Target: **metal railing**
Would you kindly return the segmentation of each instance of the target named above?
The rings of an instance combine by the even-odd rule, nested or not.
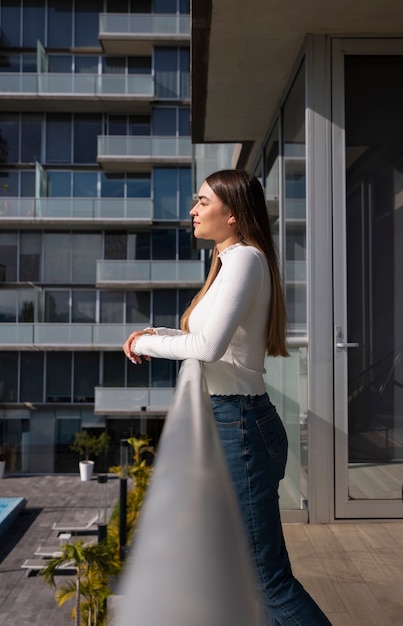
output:
[[[159,444],[157,459],[152,482],[148,492],[121,591],[122,595],[114,624],[118,626],[132,626],[134,621],[143,626],[219,626],[259,626],[263,624],[254,573],[241,523],[240,515],[222,450],[203,376],[201,364],[192,358],[183,362],[173,400]]]

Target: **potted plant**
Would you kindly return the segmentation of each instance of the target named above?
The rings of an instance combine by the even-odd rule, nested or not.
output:
[[[107,434],[104,432],[99,435],[92,434],[85,430],[75,434],[75,438],[74,442],[70,447],[72,450],[78,453],[85,458],[79,462],[80,476],[82,481],[87,481],[91,480],[94,466],[94,461],[90,459],[90,455],[97,456],[108,449],[110,440]]]
[[[5,469],[5,455],[2,447],[0,447],[0,479],[2,479],[4,475]]]

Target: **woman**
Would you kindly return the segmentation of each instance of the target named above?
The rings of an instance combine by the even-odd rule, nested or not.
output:
[[[265,353],[274,356],[286,356],[286,318],[284,300],[263,190],[257,178],[246,172],[238,170],[223,170],[208,176],[199,191],[197,204],[191,210],[195,238],[214,240],[215,244],[210,271],[205,284],[182,316],[181,330],[161,328],[133,332],[123,346],[126,356],[136,365],[153,357],[181,360],[194,357],[202,362],[213,410],[242,513],[263,592],[268,624],[312,626],[331,624],[313,600],[293,576],[282,532],[278,500],[278,482],[284,477],[288,444],[283,425],[267,395],[263,378]]]

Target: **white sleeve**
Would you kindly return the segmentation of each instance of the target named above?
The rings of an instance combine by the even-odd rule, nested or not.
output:
[[[219,289],[215,296],[214,302],[205,313],[204,319],[201,330],[174,336],[164,335],[142,335],[135,341],[135,353],[140,356],[145,355],[153,357],[180,360],[191,358],[204,362],[213,362],[219,360],[225,352],[236,330],[247,313],[262,285],[263,275],[262,263],[267,261],[253,249],[248,249],[247,253],[234,255],[234,258],[228,259],[221,269],[219,275],[220,280]],[[207,294],[197,306],[202,307]]]

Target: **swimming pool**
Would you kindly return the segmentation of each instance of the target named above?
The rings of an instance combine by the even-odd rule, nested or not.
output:
[[[4,534],[13,522],[24,508],[26,504],[26,499],[22,497],[0,497],[0,537]]]

